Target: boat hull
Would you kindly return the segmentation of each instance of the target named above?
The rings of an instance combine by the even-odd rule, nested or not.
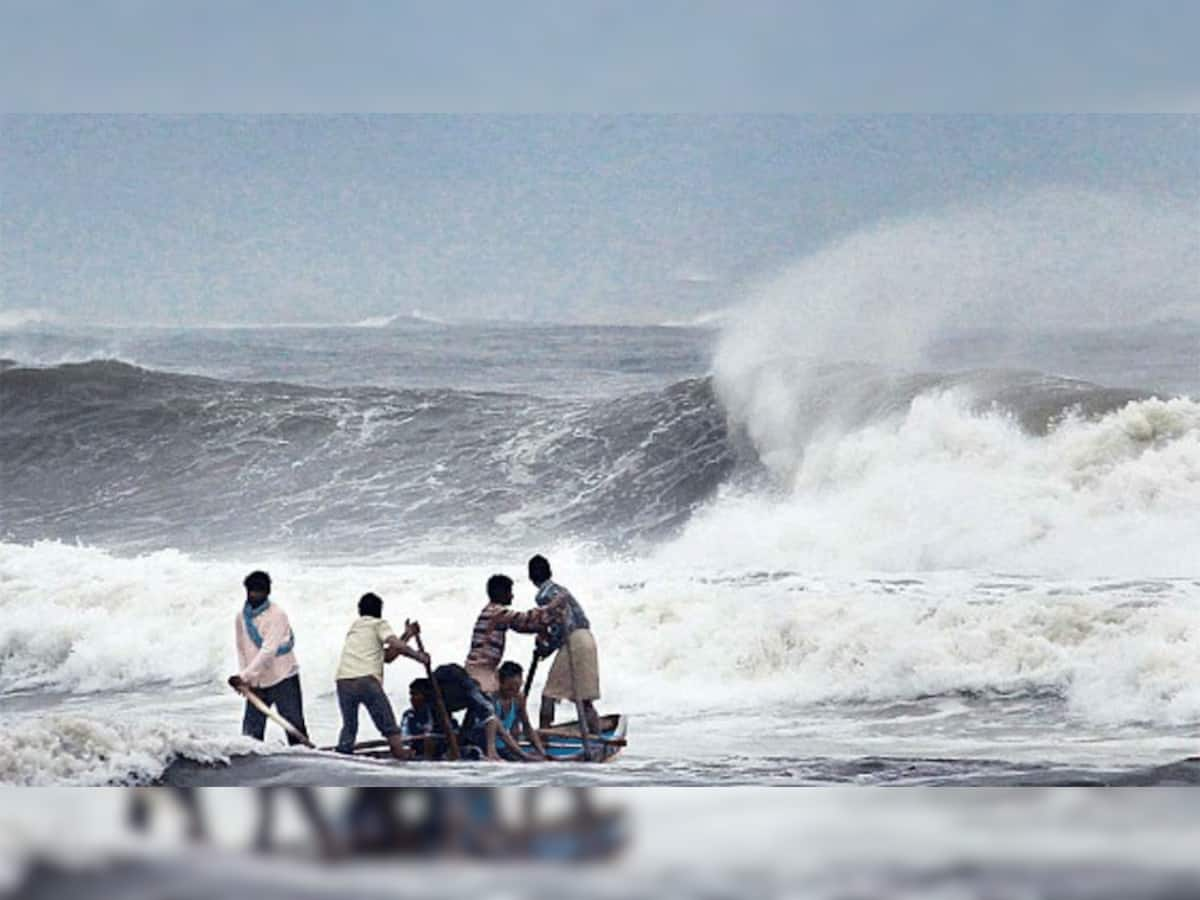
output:
[[[552,761],[606,763],[616,758],[627,745],[627,718],[619,713],[600,717],[600,735],[589,736],[590,756],[585,750],[577,721],[572,721],[539,730],[548,755]],[[391,760],[390,753],[380,740],[357,745],[354,755],[360,758]],[[520,746],[525,752],[532,753],[534,748],[526,741],[521,741]],[[426,762],[420,758],[413,762]]]

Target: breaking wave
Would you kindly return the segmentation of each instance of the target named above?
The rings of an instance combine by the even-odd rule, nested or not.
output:
[[[8,541],[58,539],[134,551],[272,552],[313,557],[458,562],[551,543],[714,564],[887,571],[979,567],[1011,571],[1170,574],[1193,573],[1200,497],[1200,404],[1186,398],[1166,398],[1032,372],[992,370],[898,375],[860,364],[810,365],[775,359],[726,377],[686,379],[663,389],[606,399],[549,399],[523,394],[239,382],[160,372],[112,361],[0,370],[0,474],[7,488],[0,533]]]
[[[420,555],[500,547],[547,537],[572,537],[627,546],[681,524],[690,509],[715,491],[734,466],[723,418],[704,379],[680,382],[665,390],[594,402],[550,400],[524,395],[447,390],[335,389],[278,383],[246,383],[157,372],[110,360],[40,369],[12,367],[0,373],[0,474],[12,489],[6,499],[0,531],[9,541],[54,538],[139,549],[175,546],[206,549],[283,548],[302,553]]]
[[[922,392],[894,413],[848,429],[816,430],[790,452],[781,429],[774,450],[763,457],[777,475],[771,491],[730,488],[692,517],[681,537],[659,551],[661,560],[718,559],[727,566],[799,568],[808,571],[928,571],[960,569],[1048,574],[1195,576],[1200,552],[1200,403],[1185,398],[1132,400],[1095,416],[1072,410],[1043,421],[1045,434],[1031,434],[1017,414],[986,404],[966,389]],[[1024,409],[1037,408],[1042,400],[1031,392]]]

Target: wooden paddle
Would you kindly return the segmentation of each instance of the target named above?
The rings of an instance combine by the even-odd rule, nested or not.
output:
[[[354,752],[365,750],[372,750],[390,747],[390,741],[383,739],[381,740],[370,740],[356,743],[354,747]],[[443,735],[436,733],[432,733],[425,735],[417,735],[412,738],[406,739],[406,744],[409,741],[419,741],[427,738],[438,739],[442,739]],[[333,752],[337,750],[336,746],[319,747],[320,750]]]
[[[459,745],[444,700],[440,686],[434,675],[418,629],[415,635],[418,650],[426,656],[425,669],[433,690],[437,709],[443,730],[447,737],[447,757],[449,761],[458,761],[460,757]]]
[[[284,729],[288,733],[299,740],[302,744],[310,748],[316,749],[315,745],[311,742],[307,736],[289,721],[268,706],[262,699],[247,686],[243,685],[234,689],[239,693],[253,706],[266,716]]]

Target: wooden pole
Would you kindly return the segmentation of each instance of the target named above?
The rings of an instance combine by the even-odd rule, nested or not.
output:
[[[539,661],[540,656],[536,648],[534,649],[529,669],[523,691],[523,696],[526,701],[530,693]]]
[[[315,745],[311,742],[307,736],[289,721],[272,709],[251,689],[247,685],[236,689],[248,702],[266,716],[284,729],[288,733],[295,737],[305,746],[316,749]]]
[[[435,696],[435,700],[442,728],[447,738],[447,756],[450,761],[458,761],[460,757],[459,745],[444,700],[440,686],[434,675],[419,632],[415,636],[418,650],[426,656],[427,660],[424,665]]]

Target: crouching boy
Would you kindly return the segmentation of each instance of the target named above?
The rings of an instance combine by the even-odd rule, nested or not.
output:
[[[427,678],[418,678],[411,682],[409,688],[410,708],[403,713],[400,725],[403,739],[407,747],[418,757],[430,760],[443,758],[446,754],[447,738],[442,734],[434,708],[435,701],[431,681]],[[450,716],[450,727],[457,732],[458,725],[456,720]]]

